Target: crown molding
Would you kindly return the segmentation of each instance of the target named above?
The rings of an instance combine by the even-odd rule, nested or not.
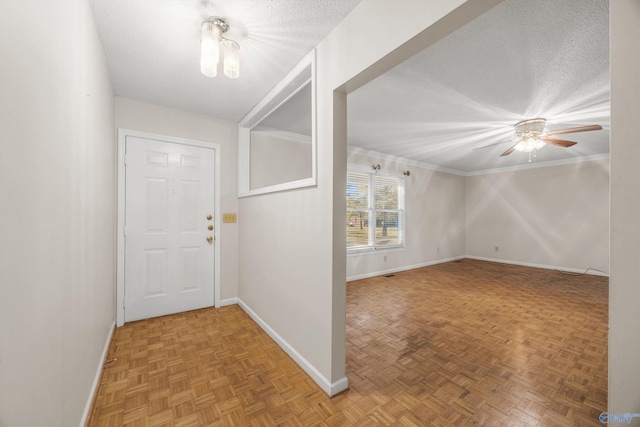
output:
[[[601,160],[607,160],[611,157],[609,153],[601,154],[568,158],[559,160],[535,163],[528,163],[521,165],[499,168],[490,169],[470,172],[465,173],[465,176],[475,176],[499,173],[512,172],[524,170],[573,164]]]
[[[465,172],[458,170],[444,167],[399,156],[396,156],[367,149],[352,146],[348,146],[347,151],[350,154],[363,155],[392,162],[401,162],[406,165],[419,167],[430,170],[447,173],[460,176],[466,176]]]
[[[467,172],[401,157],[353,146],[348,146],[347,151],[350,154],[361,155],[375,158],[383,161],[396,162],[400,162],[407,165],[419,167],[425,169],[466,177],[484,175],[489,174],[511,172],[532,169],[572,164],[602,160],[609,160],[610,154],[608,153],[576,157],[565,159],[543,162],[528,163],[521,165],[475,171]]]

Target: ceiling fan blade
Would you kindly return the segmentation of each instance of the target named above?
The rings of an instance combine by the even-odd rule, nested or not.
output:
[[[576,142],[565,140],[558,139],[554,138],[549,138],[543,137],[545,138],[541,138],[543,142],[550,144],[567,148],[572,146],[576,144]]]
[[[501,157],[506,156],[510,154],[514,151],[516,146],[521,142],[519,141],[514,144],[508,149],[499,156]]]
[[[588,125],[590,126],[586,126],[571,128],[563,129],[552,131],[545,132],[548,137],[549,136],[568,133],[572,133],[588,131],[602,130],[602,126],[598,125]]]
[[[494,146],[503,144],[508,142],[510,141],[501,141],[503,142],[499,142],[486,145],[479,147],[473,148],[472,151],[478,150]]]

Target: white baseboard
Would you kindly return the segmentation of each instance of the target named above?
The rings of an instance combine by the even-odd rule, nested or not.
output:
[[[234,305],[238,304],[238,299],[239,298],[236,297],[232,298],[220,300],[218,307],[222,307],[227,306]]]
[[[332,384],[308,361],[299,353],[285,340],[276,332],[245,303],[239,297],[237,300],[238,305],[265,331],[320,387],[331,397],[347,389],[348,387],[348,380],[345,376]]]
[[[597,270],[588,269],[585,273],[585,269],[579,269],[567,267],[563,267],[540,264],[508,260],[484,257],[471,256],[467,255],[465,258],[484,261],[507,264],[515,265],[538,268],[562,271],[567,272],[592,275],[598,276],[609,277],[610,274]]]
[[[114,321],[111,327],[104,346],[98,365],[96,373],[89,395],[80,423],[80,427],[85,427],[87,423],[95,396],[99,383],[103,367],[112,338],[116,326],[116,322]]]
[[[326,394],[329,394],[330,396],[334,396],[341,392],[346,390],[349,388],[348,379],[346,376],[331,384],[331,392]]]
[[[384,270],[357,275],[347,277],[347,282],[383,275],[425,267],[443,263],[450,262],[466,258],[464,256],[457,256],[459,257],[454,257],[442,259],[411,265]]]

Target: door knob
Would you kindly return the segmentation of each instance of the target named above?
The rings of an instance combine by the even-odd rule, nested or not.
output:
[[[206,240],[210,243],[213,241],[213,237],[211,236],[207,236]]]
[[[209,225],[208,228],[208,230],[213,230],[214,226],[213,228],[213,225]]]
[[[207,215],[206,219],[207,217],[207,220],[212,220],[212,215]]]

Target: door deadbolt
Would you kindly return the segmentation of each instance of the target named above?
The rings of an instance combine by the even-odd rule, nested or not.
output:
[[[210,243],[213,241],[213,237],[211,236],[207,236],[206,240]]]
[[[212,218],[212,215],[207,215],[207,220],[212,220],[213,216]]]

